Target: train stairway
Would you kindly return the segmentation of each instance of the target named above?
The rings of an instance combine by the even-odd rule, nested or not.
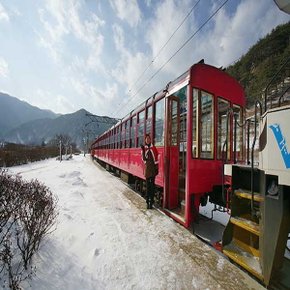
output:
[[[272,187],[276,180],[266,174],[255,167],[253,172],[255,181],[253,189],[251,189],[251,167],[234,165],[232,168],[232,181],[231,216],[223,234],[222,243],[222,251],[231,260],[246,270],[260,280],[266,285],[277,283],[285,283],[290,286],[289,276],[290,270],[289,265],[289,261],[284,262],[285,245],[287,244],[288,232],[290,228],[289,211],[290,200],[289,199],[289,188],[286,189],[280,186]],[[279,287],[271,289],[284,289]]]
[[[233,188],[233,195],[231,201],[231,216],[223,234],[223,253],[236,263],[261,280],[262,280],[262,271],[260,261],[259,241],[260,237],[260,204],[263,199],[262,195],[259,194],[259,185],[255,186],[253,194],[252,195],[249,175],[251,174],[251,167],[245,166],[237,167],[239,166],[233,166],[232,179],[233,177],[233,184],[236,184],[236,188]],[[255,168],[254,173],[255,178],[259,178],[260,171]]]

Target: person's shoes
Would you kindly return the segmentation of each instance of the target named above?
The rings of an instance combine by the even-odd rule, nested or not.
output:
[[[149,206],[149,209],[153,209],[153,207],[151,203]]]

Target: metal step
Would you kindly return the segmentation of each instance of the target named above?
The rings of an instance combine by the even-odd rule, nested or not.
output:
[[[234,191],[235,195],[241,198],[243,198],[251,200],[252,198],[252,193],[249,191],[242,189],[238,189]],[[262,202],[264,200],[263,196],[256,192],[254,192],[254,201],[258,202]]]
[[[259,224],[256,223],[248,219],[241,217],[231,217],[230,220],[231,223],[236,225],[237,226],[246,230],[258,236],[260,236],[260,233]]]
[[[260,260],[258,256],[255,256],[250,253],[244,249],[248,245],[244,245],[239,241],[233,239],[231,243],[225,246],[223,246],[223,253],[236,263],[242,267],[262,281],[263,281],[262,268],[261,270]]]

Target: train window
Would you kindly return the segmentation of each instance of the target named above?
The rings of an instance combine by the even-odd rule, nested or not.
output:
[[[138,114],[138,128],[137,143],[137,147],[139,147],[142,143],[143,145],[144,133],[144,123],[145,113],[146,112],[142,111]]]
[[[126,146],[126,123],[125,121],[122,125],[122,148],[125,148]]]
[[[224,157],[226,156],[222,153],[227,151],[227,159],[230,159],[230,123],[228,123],[228,140],[226,137],[227,127],[227,121],[228,117],[227,115],[229,107],[230,109],[230,105],[229,101],[224,100],[220,98],[218,98],[218,114],[217,135],[217,158],[220,159],[226,158]],[[227,144],[225,144],[226,140],[227,139]]]
[[[126,124],[125,127],[126,128],[125,131],[126,129],[125,136],[125,147],[128,148],[130,147],[130,120],[127,120],[125,124]]]
[[[126,123],[124,123],[126,122],[122,123],[121,139],[121,148],[125,148],[126,132]]]
[[[135,136],[136,138],[136,121],[137,117],[136,115],[132,117],[131,130],[131,146],[132,148],[136,147]]]
[[[179,98],[180,110],[180,122],[179,126],[180,134],[180,156],[182,167],[184,170],[185,168],[185,159],[186,161],[185,154],[187,146],[187,86],[185,86],[175,93],[173,94]]]
[[[151,134],[152,120],[152,106],[149,106],[146,111],[147,111],[146,116],[146,133],[147,133]]]
[[[111,132],[111,149],[114,149],[114,129],[112,129]]]
[[[164,146],[164,128],[165,108],[165,98],[162,98],[162,99],[155,103],[155,111],[154,130],[155,134],[154,138],[154,142],[155,146]]]
[[[120,124],[119,129],[119,137],[118,139],[119,143],[119,149],[122,149],[122,130],[123,124]]]
[[[233,125],[234,131],[235,133],[235,128],[236,128],[236,142],[233,137],[233,148],[237,147],[236,148],[235,159],[240,161],[243,160],[243,130],[241,126],[242,126],[243,122],[243,112],[241,107],[237,105],[233,105],[233,110],[235,118],[234,117],[233,122],[236,118],[237,122],[236,126],[235,126],[235,122]]]
[[[193,158],[198,158],[198,118],[197,119],[198,113],[198,95],[199,91],[197,89],[193,89],[193,103],[192,122],[192,154]]]
[[[174,99],[175,100],[172,100],[170,104],[171,108],[171,137],[170,135],[171,142],[171,146],[177,146],[178,144],[178,139],[179,135],[178,128],[178,120],[179,109],[178,105],[179,105],[178,101]]]
[[[120,124],[117,129],[117,140],[116,138],[117,142],[117,148],[120,149]]]
[[[118,144],[117,139],[118,141],[117,137],[118,139],[118,129],[116,126],[115,131],[114,144],[115,142],[114,148],[117,149],[118,148]]]
[[[213,149],[213,123],[214,125],[213,118],[214,116],[213,111],[214,113],[213,106],[213,97],[211,94],[202,91],[201,94],[201,114],[200,118],[201,134],[200,139],[201,137],[201,149],[200,156],[201,158],[212,159],[213,157],[214,150]]]

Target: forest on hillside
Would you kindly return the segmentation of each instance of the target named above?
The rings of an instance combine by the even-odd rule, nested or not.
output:
[[[287,77],[290,78],[290,22],[286,23],[286,24],[278,26],[269,33],[265,38],[261,39],[243,56],[235,64],[228,67],[227,72],[236,78],[243,86],[245,88],[248,101],[248,107],[252,105],[257,99],[261,99],[265,89],[274,76],[277,75],[271,86],[271,90],[273,93],[273,87],[277,87],[286,80]],[[284,63],[287,63],[281,71],[277,74],[281,67]]]

